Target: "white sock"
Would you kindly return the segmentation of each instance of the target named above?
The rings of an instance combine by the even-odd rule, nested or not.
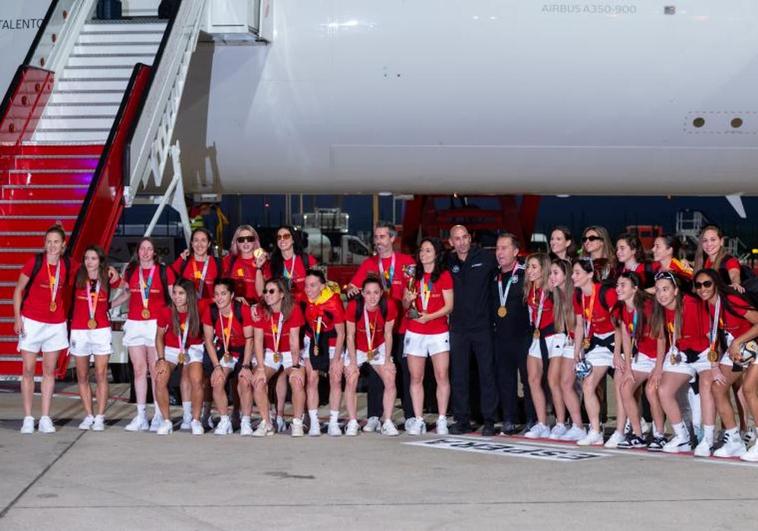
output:
[[[276,418],[277,423],[281,423],[284,422],[283,416],[279,415],[277,415]]]
[[[221,418],[222,423],[224,420],[229,421],[230,421],[230,419],[229,415],[222,415]]]
[[[711,425],[705,425],[703,426],[704,434],[704,440],[706,440],[712,443],[714,439],[714,436],[715,426]]]
[[[160,418],[162,418],[162,414],[159,407],[157,403],[154,402],[153,404],[154,410],[154,416],[156,416]]]
[[[245,423],[249,423],[251,421],[251,417],[247,415],[243,415],[241,418],[241,422]]]
[[[725,431],[727,434],[739,437],[739,427],[736,427]]]
[[[329,422],[332,423],[336,423],[338,420],[339,415],[339,411],[337,410],[330,410],[330,415]]]
[[[665,437],[662,431],[658,431],[656,427],[653,432],[654,437],[659,438]]]
[[[183,412],[184,418],[188,418],[192,416],[192,402],[190,401],[188,402],[182,402]]]
[[[445,420],[447,419],[446,415],[439,415],[438,418],[440,420]]]
[[[684,439],[689,439],[685,424],[682,422],[679,423],[671,425],[676,435]]]
[[[317,423],[319,422],[318,417],[318,410],[316,409],[311,409],[313,410],[308,410],[308,413],[311,423]]]
[[[146,415],[146,405],[144,404],[138,404],[137,407],[138,416],[143,417],[147,416]]]

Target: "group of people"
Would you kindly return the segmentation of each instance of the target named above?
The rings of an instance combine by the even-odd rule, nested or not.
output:
[[[14,295],[15,327],[24,362],[22,389],[25,414],[22,434],[36,430],[32,409],[34,366],[40,351],[43,360],[41,433],[56,431],[49,415],[58,352],[68,347],[75,358],[80,393],[86,414],[80,429],[103,430],[108,393],[107,362],[112,349],[108,309],[129,302],[123,338],[134,370],[137,412],[125,430],[172,433],[168,385],[173,370],[181,370],[182,428],[201,435],[209,428],[219,435],[230,434],[238,424],[240,435],[264,436],[288,429],[283,416],[288,396],[292,405],[291,436],[321,435],[318,385],[322,374],[330,379],[328,435],[357,435],[361,428],[357,414],[357,386],[361,368],[368,365],[367,419],[361,431],[399,435],[392,416],[399,395],[408,435],[426,433],[425,392],[436,397],[435,433],[469,434],[473,415],[482,421],[482,435],[493,436],[497,419],[504,435],[517,433],[519,376],[524,387],[526,438],[572,441],[579,445],[657,450],[758,460],[758,445],[748,451],[740,431],[747,432],[749,414],[758,419],[758,370],[755,363],[758,314],[738,261],[726,253],[723,234],[715,225],[704,228],[693,268],[678,257],[678,239],[667,234],[656,238],[650,262],[637,235],[621,234],[614,243],[602,226],[590,226],[582,232],[580,252],[568,228],[558,226],[550,234],[550,252],[523,255],[520,239],[509,233],[499,234],[494,253],[473,245],[468,230],[459,224],[449,229],[449,251],[438,238],[423,238],[414,257],[395,250],[395,226],[380,223],[373,231],[375,254],[362,263],[350,283],[341,289],[325,278],[291,226],[278,228],[274,250],[265,253],[255,230],[246,224],[235,230],[228,256],[214,257],[212,235],[203,228],[192,231],[191,246],[170,265],[161,263],[150,238],[143,238],[123,274],[108,266],[101,248],[88,246],[80,265],[65,256],[65,232],[55,225],[45,233],[45,250],[24,264]],[[614,378],[616,430],[605,442],[601,420],[606,374]],[[95,360],[97,411],[95,415],[89,380],[90,356]],[[155,402],[152,420],[147,415],[148,373]],[[344,430],[339,422],[343,390],[347,421]],[[721,442],[714,439],[717,415],[724,430]],[[675,432],[669,440],[663,433],[666,418]],[[254,428],[250,417],[255,406],[261,419]],[[646,419],[652,420],[652,436],[645,438]],[[213,405],[221,418],[214,422],[210,415]],[[477,373],[471,374],[471,356],[476,358]]]

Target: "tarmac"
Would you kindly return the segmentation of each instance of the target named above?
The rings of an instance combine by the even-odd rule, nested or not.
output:
[[[206,434],[201,437],[178,431],[164,438],[152,433],[129,433],[122,430],[134,413],[126,385],[112,385],[106,431],[98,433],[77,430],[83,413],[73,384],[58,384],[52,414],[58,431],[54,434],[20,435],[21,401],[17,384],[5,383],[0,388],[0,530],[47,529],[63,530],[184,529],[386,529],[649,529],[654,530],[755,529],[758,518],[758,465],[733,460],[705,459],[628,450],[581,449],[569,443],[533,442],[519,437],[441,436],[431,433],[421,437],[362,434],[355,438],[322,436],[295,439],[284,433],[262,439]],[[182,412],[174,408],[177,423]],[[37,395],[34,416],[39,416]]]

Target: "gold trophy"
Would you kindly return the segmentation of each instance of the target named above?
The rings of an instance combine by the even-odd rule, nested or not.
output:
[[[415,276],[416,268],[414,264],[409,266],[404,266],[403,269],[404,274],[408,280],[407,281],[407,289],[412,292],[415,292],[415,285],[414,287],[415,280]],[[416,306],[416,298],[414,298],[407,312],[407,316],[411,319],[417,319],[420,315],[420,314]]]

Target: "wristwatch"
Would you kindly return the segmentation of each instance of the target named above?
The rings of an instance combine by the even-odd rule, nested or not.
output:
[[[252,370],[253,367],[251,361],[250,363],[244,364],[242,365],[242,369],[243,368],[247,369]]]
[[[301,368],[301,366],[298,362],[298,364],[294,364],[290,367],[293,369],[297,369]]]

